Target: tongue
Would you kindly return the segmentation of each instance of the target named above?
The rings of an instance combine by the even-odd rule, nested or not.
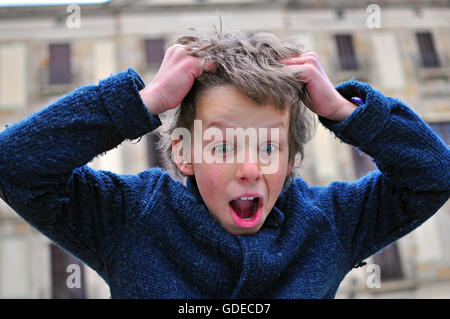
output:
[[[230,202],[230,204],[234,210],[237,215],[241,218],[248,218],[252,216],[254,209],[253,210],[254,204],[254,200],[244,200],[238,199]]]

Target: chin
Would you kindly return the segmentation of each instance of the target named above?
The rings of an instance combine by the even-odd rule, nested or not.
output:
[[[257,225],[251,228],[244,228],[238,227],[235,225],[230,226],[232,227],[226,227],[226,230],[232,235],[252,235],[258,232],[262,227],[262,225]]]

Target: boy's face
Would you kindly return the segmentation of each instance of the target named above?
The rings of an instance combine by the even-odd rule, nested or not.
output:
[[[289,125],[289,110],[282,113],[272,105],[259,105],[232,85],[209,89],[202,93],[197,102],[196,119],[201,121],[201,128],[192,129],[194,142],[191,149],[192,158],[196,158],[194,153],[199,146],[195,141],[200,141],[203,156],[202,160],[191,159],[191,163],[178,164],[181,171],[187,175],[194,175],[201,195],[210,212],[228,232],[235,235],[252,234],[259,230],[272,209],[282,189],[287,175],[291,172],[288,161],[289,155],[288,137]],[[248,133],[254,132],[256,137],[252,148],[249,136],[245,136],[245,143],[239,143],[239,128]],[[227,136],[227,128],[236,134]],[[234,156],[231,161],[227,162],[226,156]],[[278,135],[274,133],[278,128]],[[223,134],[216,134],[219,130]],[[202,137],[198,138],[201,131]],[[217,132],[208,136],[212,132]]]

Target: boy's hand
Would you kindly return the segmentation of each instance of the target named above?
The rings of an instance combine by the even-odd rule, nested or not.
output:
[[[188,55],[186,46],[176,44],[167,49],[162,63],[158,72],[149,85],[140,91],[141,98],[151,113],[155,115],[177,107],[188,93],[192,86],[195,78],[201,75],[205,71],[212,71],[215,67],[215,63],[209,63],[205,65],[204,59]]]
[[[319,61],[317,54],[310,51],[295,57],[285,59],[280,61],[299,75],[297,77],[300,82],[304,83],[312,103],[311,110],[315,113],[330,120],[338,122],[344,120],[356,109],[356,105],[345,99],[334,87],[328,77],[325,73]]]

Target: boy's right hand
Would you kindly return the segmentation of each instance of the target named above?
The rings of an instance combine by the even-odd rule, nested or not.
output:
[[[205,71],[213,71],[216,66],[213,62],[206,64],[204,59],[197,57],[188,54],[188,48],[180,44],[176,44],[167,49],[165,54],[162,63],[158,72],[150,84],[140,91],[141,98],[149,110],[151,114],[155,115],[177,107],[188,93],[192,86],[195,78],[199,76]]]

